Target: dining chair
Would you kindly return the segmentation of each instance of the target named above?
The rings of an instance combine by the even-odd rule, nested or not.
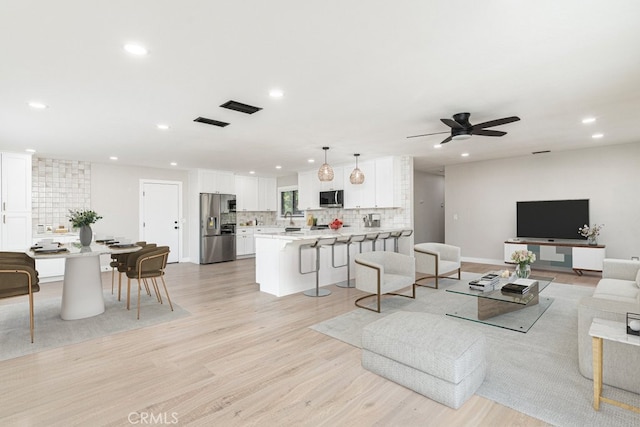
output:
[[[128,279],[127,286],[127,309],[130,309],[130,301],[131,279],[137,280],[138,286],[137,315],[138,320],[140,317],[140,313],[141,291],[143,282],[149,290],[148,284],[150,280],[159,303],[163,303],[157,280],[159,277],[162,282],[166,297],[172,312],[173,308],[164,278],[167,261],[170,250],[168,246],[163,246],[149,249],[145,248],[140,251],[131,253],[127,261],[128,269],[126,273]]]
[[[114,292],[115,276],[115,272],[118,271],[118,302],[121,298],[122,274],[126,272],[127,268],[127,258],[133,252],[128,252],[130,253],[111,254],[111,259],[110,266],[112,269],[112,295]],[[148,243],[144,241],[139,241],[134,244],[143,248],[155,248],[157,245],[153,243]]]
[[[24,253],[18,252],[0,252],[0,298],[7,298],[25,295],[29,295],[29,305],[30,327],[31,342],[34,343],[34,304],[33,293],[40,291],[38,273],[35,267],[35,260]]]

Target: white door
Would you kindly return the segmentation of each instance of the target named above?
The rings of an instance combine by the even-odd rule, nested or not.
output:
[[[180,215],[181,187],[180,183],[168,182],[152,182],[142,182],[142,201],[141,205],[142,233],[141,239],[150,243],[155,243],[159,246],[170,246],[170,251],[168,262],[178,262],[180,258],[180,238],[181,234],[180,229],[181,225],[180,220]]]

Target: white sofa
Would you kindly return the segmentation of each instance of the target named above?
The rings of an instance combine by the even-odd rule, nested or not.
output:
[[[578,334],[579,368],[582,375],[588,378],[593,379],[592,352],[592,340],[589,335],[589,331],[593,318],[614,320],[625,323],[627,312],[640,313],[640,262],[631,260],[605,259],[603,263],[603,269],[602,278],[599,282],[592,297],[585,297],[580,301],[578,316]],[[634,392],[640,394],[640,352],[637,347],[615,342],[605,341],[603,357],[603,382],[608,385]]]

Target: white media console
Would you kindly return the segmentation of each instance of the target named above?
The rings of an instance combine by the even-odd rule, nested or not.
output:
[[[585,242],[556,241],[536,240],[520,240],[512,239],[504,242],[504,259],[505,263],[513,263],[511,260],[511,254],[517,250],[529,250],[536,254],[537,259],[535,264],[543,268],[558,269],[572,269],[577,275],[582,275],[584,271],[602,271],[602,264],[605,257],[605,245],[589,245]]]

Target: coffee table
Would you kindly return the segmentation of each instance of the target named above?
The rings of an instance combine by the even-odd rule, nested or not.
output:
[[[514,278],[502,278],[493,291],[482,291],[470,289],[467,281],[462,281],[446,288],[447,292],[468,296],[467,301],[454,311],[446,313],[447,315],[481,323],[525,333],[529,330],[552,303],[554,299],[540,296],[540,292],[550,284],[555,278],[549,277],[533,275],[528,278],[537,282],[531,286],[530,291],[525,295],[501,293],[502,286],[514,280]],[[491,271],[490,273],[500,274],[500,272]]]

